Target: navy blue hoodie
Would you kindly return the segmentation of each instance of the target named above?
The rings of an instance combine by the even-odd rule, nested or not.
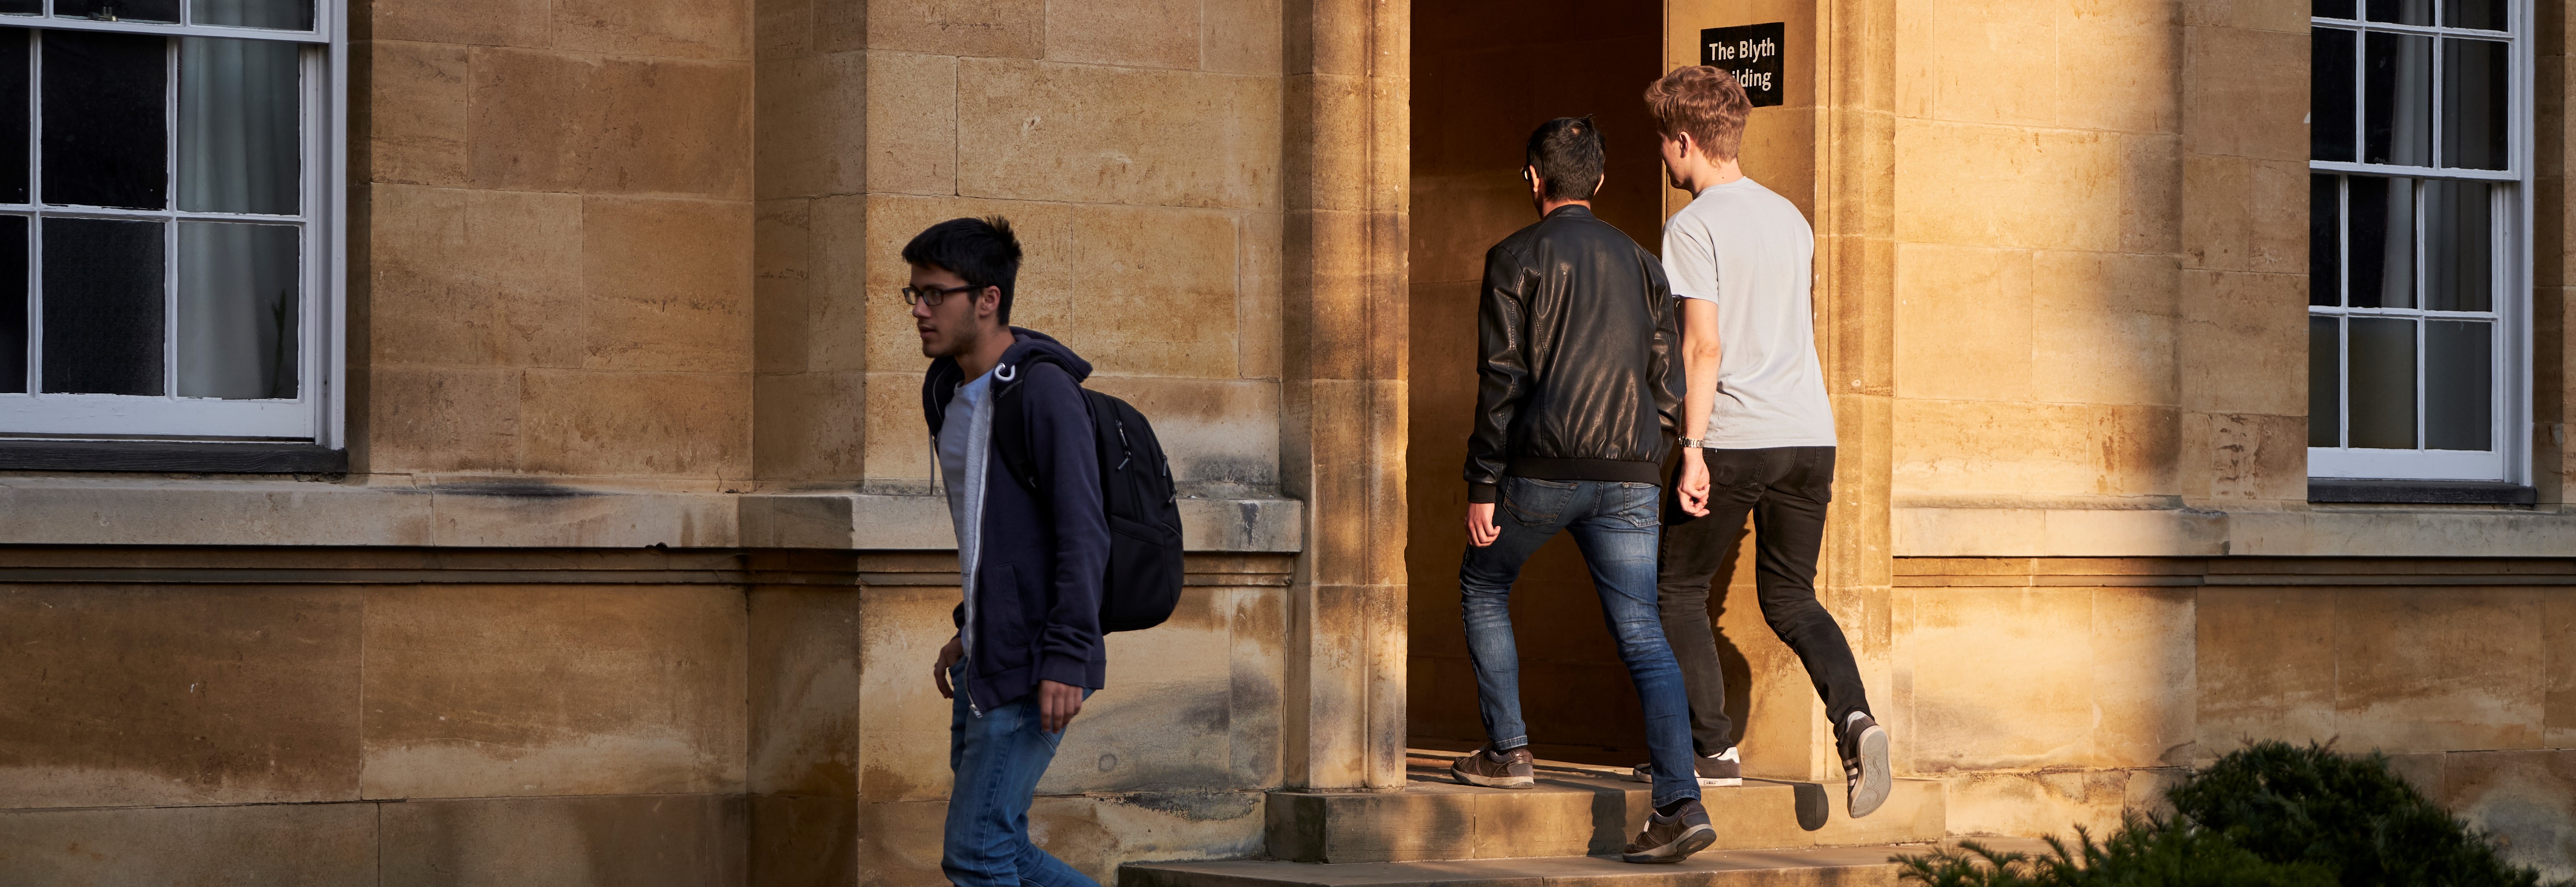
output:
[[[967,649],[966,693],[978,712],[1025,697],[1043,679],[1097,690],[1105,685],[1105,655],[1098,621],[1110,543],[1100,490],[1094,431],[1079,384],[1092,371],[1088,362],[1046,335],[1012,326],[1015,341],[994,368],[991,391],[980,403],[995,404],[1007,388],[1016,385],[1041,489],[1035,493],[1010,476],[989,437],[990,422],[968,422],[969,433],[988,437],[969,452],[967,478],[981,477],[981,500],[964,499],[977,521],[970,537],[959,540],[966,596],[954,615]],[[955,388],[967,381],[954,358],[932,361],[922,388],[925,416],[934,439],[941,433]],[[1054,359],[1050,362],[1027,363],[1039,351]]]

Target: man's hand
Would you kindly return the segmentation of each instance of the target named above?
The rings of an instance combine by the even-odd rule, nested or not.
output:
[[[1079,712],[1085,700],[1083,688],[1049,680],[1040,680],[1037,693],[1040,706],[1042,730],[1051,733],[1061,733]]]
[[[1680,476],[1674,487],[1678,505],[1683,511],[1695,517],[1705,517],[1709,512],[1707,505],[1710,493],[1710,477],[1699,448],[1683,448]]]
[[[934,669],[934,682],[943,698],[954,698],[949,672],[964,655],[964,650],[961,637],[954,636],[941,648]]]
[[[1465,521],[1472,545],[1479,547],[1490,546],[1499,536],[1499,526],[1494,522],[1495,503],[1470,503],[1467,507]]]

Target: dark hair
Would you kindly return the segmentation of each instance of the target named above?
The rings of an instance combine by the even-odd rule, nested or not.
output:
[[[1539,177],[1545,181],[1545,198],[1553,200],[1590,200],[1602,179],[1605,160],[1604,142],[1591,116],[1581,118],[1561,117],[1542,124],[1529,136],[1524,163],[1537,169]]]
[[[997,319],[1007,326],[1010,318],[1016,274],[1022,259],[1022,249],[1007,220],[999,215],[982,218],[958,218],[935,224],[921,232],[904,247],[900,256],[911,265],[937,268],[954,274],[979,290],[990,285],[1000,289]]]

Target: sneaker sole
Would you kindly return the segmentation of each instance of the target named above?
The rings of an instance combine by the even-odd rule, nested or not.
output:
[[[1701,777],[1697,779],[1698,786],[1711,788],[1730,787],[1740,787],[1743,783],[1742,778],[1715,778]],[[1650,784],[1654,781],[1650,775],[1632,770],[1633,771],[1625,778],[1629,781]]]
[[[1864,731],[1860,738],[1861,775],[1857,784],[1852,786],[1849,799],[1849,815],[1854,818],[1865,817],[1876,811],[1892,794],[1892,774],[1889,762],[1889,736],[1883,727],[1873,725]]]
[[[1527,789],[1534,788],[1534,777],[1525,776],[1487,777],[1478,776],[1453,768],[1453,778],[1461,784],[1473,786],[1503,789]]]
[[[1700,824],[1671,843],[1640,853],[1627,853],[1622,856],[1623,862],[1641,864],[1656,864],[1677,863],[1715,843],[1715,832],[1712,826]]]

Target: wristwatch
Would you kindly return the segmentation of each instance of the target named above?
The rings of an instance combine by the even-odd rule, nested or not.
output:
[[[1685,448],[1690,448],[1705,449],[1709,448],[1705,440],[1701,439],[1691,439],[1685,438],[1679,440],[1679,445]]]

